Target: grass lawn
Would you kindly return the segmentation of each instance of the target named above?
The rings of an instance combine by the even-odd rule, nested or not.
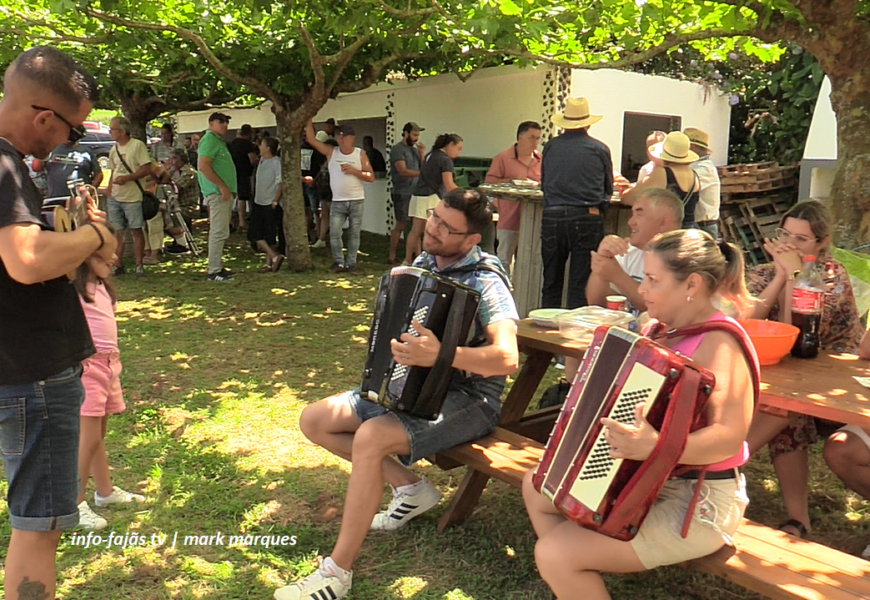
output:
[[[385,270],[386,238],[364,235],[359,277],[328,274],[329,251],[315,251],[315,273],[257,273],[262,260],[252,255],[240,234],[230,237],[228,267],[239,274],[234,282],[217,284],[205,281],[205,260],[177,259],[149,269],[147,278],[121,277],[117,282],[121,300],[118,312],[127,412],[110,419],[107,441],[114,484],[147,496],[144,505],[96,510],[110,521],[100,544],[83,547],[70,533],[63,536],[58,556],[59,598],[81,600],[270,599],[274,589],[312,570],[314,556],[329,553],[338,531],[350,466],[307,442],[297,428],[300,411],[309,403],[356,385],[360,378],[377,277]],[[447,502],[397,532],[369,535],[356,566],[352,599],[359,600],[413,598],[455,600],[551,599],[551,595],[536,573],[533,558],[534,538],[518,492],[498,482],[490,484],[475,515],[465,524],[439,535],[434,528]],[[870,539],[866,504],[844,491],[838,480],[824,468],[815,448],[810,497],[817,540],[857,554]],[[608,578],[613,597],[626,600],[687,598],[717,600],[753,597],[721,580],[675,567],[644,574]],[[746,469],[751,485],[749,517],[774,526],[784,518],[774,476],[764,453]],[[418,466],[448,497],[462,478],[463,469],[445,473],[423,461]],[[229,546],[229,536],[296,536],[269,548],[250,540]],[[145,543],[137,546],[107,548],[108,532]],[[0,517],[0,553],[5,553],[10,531],[6,516]],[[190,536],[213,536],[221,533],[223,543],[194,544]]]

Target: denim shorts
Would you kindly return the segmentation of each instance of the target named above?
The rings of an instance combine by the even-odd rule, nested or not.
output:
[[[408,434],[411,454],[398,456],[399,462],[408,467],[422,458],[428,457],[442,451],[480,438],[490,433],[496,426],[500,417],[500,406],[498,402],[472,396],[462,391],[449,390],[441,414],[436,420],[432,421],[397,412],[391,412],[401,423]],[[345,399],[355,412],[361,423],[373,418],[382,416],[390,412],[378,404],[361,398],[358,388],[345,393]]]
[[[141,202],[120,202],[111,197],[108,200],[108,218],[109,222],[115,230],[136,229],[142,229],[145,224],[143,215]]]
[[[7,501],[12,528],[25,531],[47,531],[73,528],[79,523],[79,515],[76,501],[79,485],[78,466],[79,414],[84,395],[80,378],[82,369],[78,366],[67,369],[48,379],[28,384],[0,386],[0,446],[8,488]]]

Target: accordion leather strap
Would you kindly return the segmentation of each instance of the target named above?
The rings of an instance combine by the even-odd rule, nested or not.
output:
[[[659,440],[652,452],[637,472],[638,480],[645,485],[636,485],[623,489],[616,501],[613,509],[599,531],[603,534],[613,537],[627,526],[638,510],[656,496],[675,468],[684,450],[694,417],[697,394],[701,379],[701,373],[693,369],[685,369],[680,380],[675,387],[671,404],[674,408],[666,417],[659,433]]]
[[[442,337],[440,349],[434,365],[431,368],[420,390],[420,397],[436,397],[444,394],[450,382],[452,366],[461,333],[464,314],[464,309],[467,298],[467,291],[461,288],[457,288],[453,295],[450,308]]]

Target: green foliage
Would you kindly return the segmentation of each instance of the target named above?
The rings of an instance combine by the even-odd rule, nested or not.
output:
[[[787,48],[771,47],[767,48],[777,60],[769,64],[759,59],[757,51],[751,56],[734,49],[716,61],[694,48],[679,49],[670,53],[660,55],[634,69],[640,72],[663,75],[694,81],[708,85],[711,94],[727,94],[732,105],[729,145],[729,163],[759,162],[774,160],[784,164],[801,160],[818,93],[823,79],[823,72],[814,57],[793,44]]]

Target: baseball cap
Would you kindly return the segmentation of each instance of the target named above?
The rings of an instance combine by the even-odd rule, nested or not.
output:
[[[342,124],[336,127],[336,135],[349,136],[355,136],[355,130],[351,125],[347,124]]]
[[[210,122],[217,120],[229,123],[231,117],[223,113],[219,112],[215,112],[210,115],[208,120]]]
[[[315,138],[318,142],[325,143],[329,138],[329,136],[326,131],[322,130],[321,130],[316,133]]]
[[[412,132],[414,131],[421,132],[426,130],[414,122],[407,122],[403,128],[403,132]]]

